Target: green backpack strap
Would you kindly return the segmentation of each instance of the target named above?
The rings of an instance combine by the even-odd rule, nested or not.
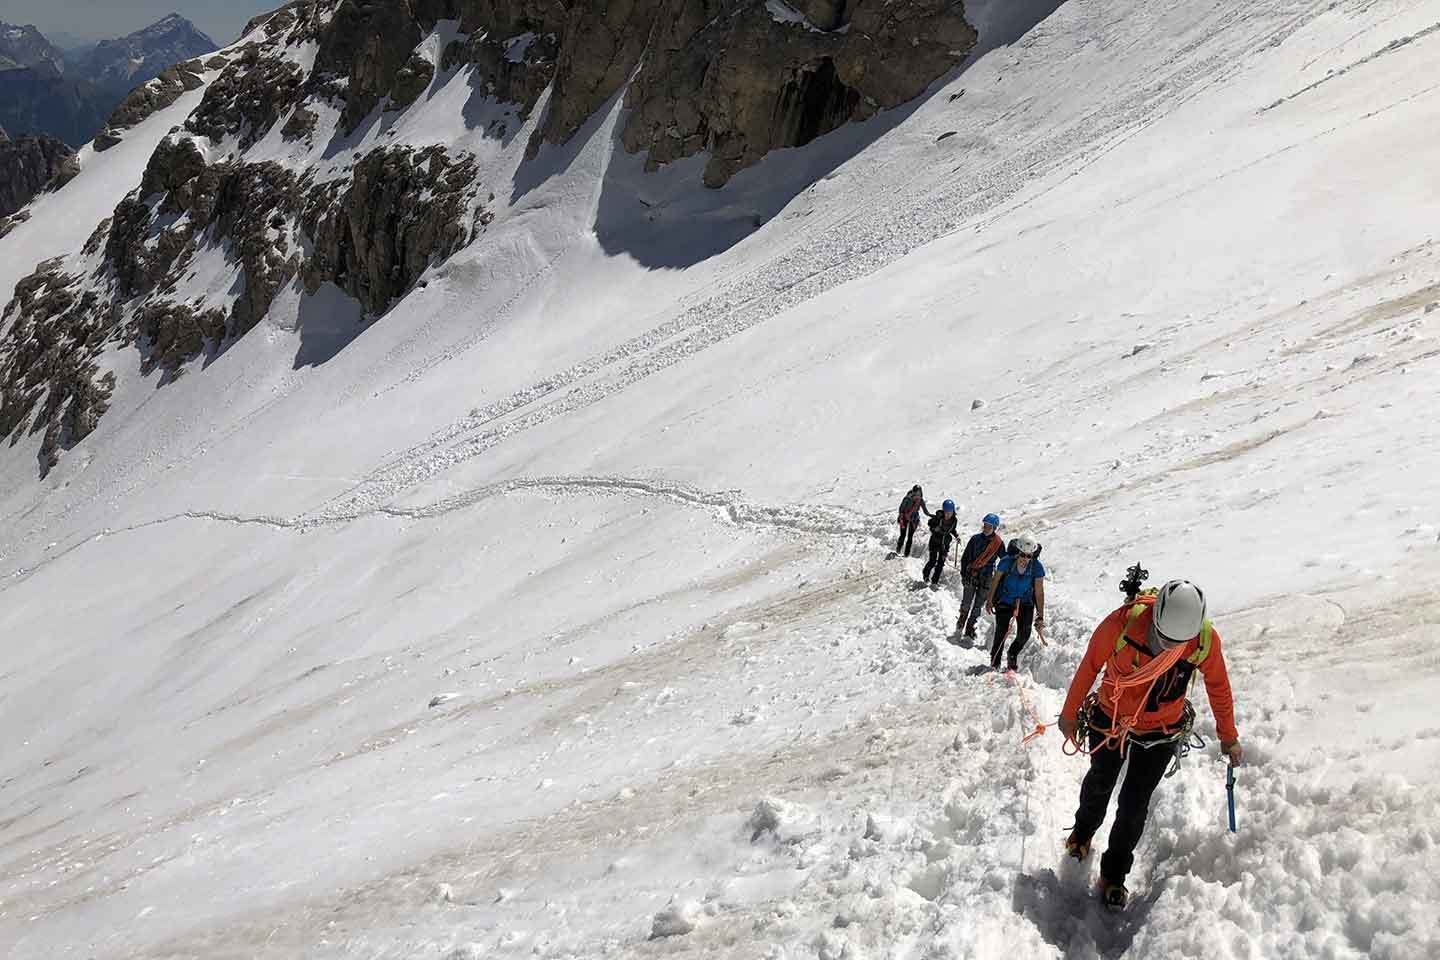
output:
[[[1207,659],[1211,652],[1214,634],[1212,621],[1206,619],[1203,623],[1199,638],[1199,643],[1196,651],[1187,658],[1192,665],[1199,666]]]
[[[1144,613],[1148,605],[1141,603],[1135,603],[1130,608],[1120,635],[1117,639],[1115,647],[1116,654],[1126,647],[1126,639],[1131,627]]]

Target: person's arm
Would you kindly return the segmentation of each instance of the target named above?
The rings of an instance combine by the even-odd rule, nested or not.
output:
[[[1044,615],[1045,599],[1044,592],[1044,577],[1040,576],[1035,579],[1034,584],[1035,606],[1035,614],[1034,621],[1037,626],[1043,626],[1045,618]]]
[[[1222,753],[1228,756],[1232,765],[1237,765],[1244,759],[1234,718],[1233,696],[1228,677],[1228,671],[1224,658],[1219,632],[1212,628],[1212,644],[1210,653],[1199,666],[1205,682],[1206,692],[1214,715]]]
[[[1060,714],[1059,723],[1062,734],[1068,739],[1073,740],[1078,725],[1078,710],[1114,651],[1115,642],[1123,629],[1127,608],[1122,606],[1105,617],[1093,632],[1085,654],[1077,667]]]

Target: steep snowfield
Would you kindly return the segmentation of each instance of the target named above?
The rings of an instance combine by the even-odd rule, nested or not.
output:
[[[266,323],[212,362],[161,388],[128,350],[111,357],[122,383],[102,425],[38,484],[29,440],[3,454],[0,701],[0,941],[9,957],[1095,957],[1434,957],[1440,950],[1440,729],[1435,631],[1440,621],[1440,398],[1440,180],[1440,2],[1068,2],[1019,40],[991,50],[920,103],[763,161],[717,193],[698,189],[698,165],[648,176],[613,144],[616,102],[566,147],[519,164],[528,128],[499,143],[465,121],[464,75],[440,73],[419,105],[364,136],[469,145],[505,208],[495,227],[370,327],[338,290],[283,295]],[[1239,833],[1229,835],[1209,705],[1198,704],[1208,746],[1158,791],[1122,918],[1097,915],[1077,877],[1054,879],[1084,763],[1063,754],[1050,724],[1091,626],[1119,600],[1114,584],[1132,561],[1204,584],[1226,646],[1249,763],[1239,773]],[[1019,686],[970,673],[984,654],[948,644],[956,598],[913,589],[919,561],[887,561],[894,505],[914,481],[1042,539],[1051,579],[1050,646],[1030,649]],[[0,289],[86,238],[190,99],[102,155],[0,246]],[[253,149],[298,165],[277,140]]]

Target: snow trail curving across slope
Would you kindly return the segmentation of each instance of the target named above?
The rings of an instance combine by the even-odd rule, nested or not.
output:
[[[614,101],[567,148],[540,151],[546,177],[466,123],[464,71],[437,74],[416,107],[367,127],[355,154],[385,139],[483,145],[498,202],[493,226],[320,363],[299,363],[312,301],[294,291],[253,335],[162,387],[117,351],[122,391],[104,423],[37,485],[32,459],[6,453],[0,620],[11,656],[0,670],[0,712],[20,735],[0,759],[0,937],[14,957],[1218,957],[1427,957],[1436,953],[1440,742],[1433,713],[1440,521],[1434,514],[1440,290],[1433,225],[1440,216],[1440,107],[1430,78],[1440,6],[1432,2],[1068,3],[1022,37],[992,49],[873,132],[854,127],[768,158],[711,195],[616,152]],[[1205,704],[1198,729],[1208,740],[1157,793],[1123,918],[1101,916],[1059,859],[1085,763],[1063,754],[1051,722],[1092,625],[1119,600],[1114,584],[1132,562],[1204,584],[1223,635],[1249,761],[1240,773],[1240,833],[1225,832],[1223,777]],[[932,503],[953,496],[968,526],[990,509],[1046,544],[1050,646],[1029,648],[1018,684],[973,673],[988,651],[954,646],[955,591],[917,589],[921,558],[887,560],[895,503],[918,480]],[[739,240],[680,267],[620,243],[706,210],[728,226],[763,192],[827,155],[836,163]],[[273,139],[254,148],[278,162],[310,162]]]

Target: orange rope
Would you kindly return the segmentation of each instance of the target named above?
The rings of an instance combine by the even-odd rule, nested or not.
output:
[[[1041,722],[1023,687],[1018,680],[1014,679],[1014,683],[1024,712],[1035,725],[1034,730],[1022,739],[1022,746],[1039,737],[1043,736],[1047,729],[1047,725]]]
[[[1130,735],[1134,732],[1140,716],[1149,700],[1155,684],[1181,659],[1185,648],[1183,644],[1173,647],[1153,659],[1144,667],[1131,674],[1123,676],[1117,674],[1108,665],[1101,686],[1102,693],[1108,687],[1111,694],[1112,712],[1118,714],[1122,692],[1145,685],[1145,691],[1131,717],[1113,716],[1110,729],[1101,731],[1103,738],[1099,744],[1093,747],[1088,743],[1075,743],[1072,751],[1067,743],[1064,750],[1071,755],[1082,753],[1089,754],[1095,751],[1116,747],[1123,758],[1126,752]]]

